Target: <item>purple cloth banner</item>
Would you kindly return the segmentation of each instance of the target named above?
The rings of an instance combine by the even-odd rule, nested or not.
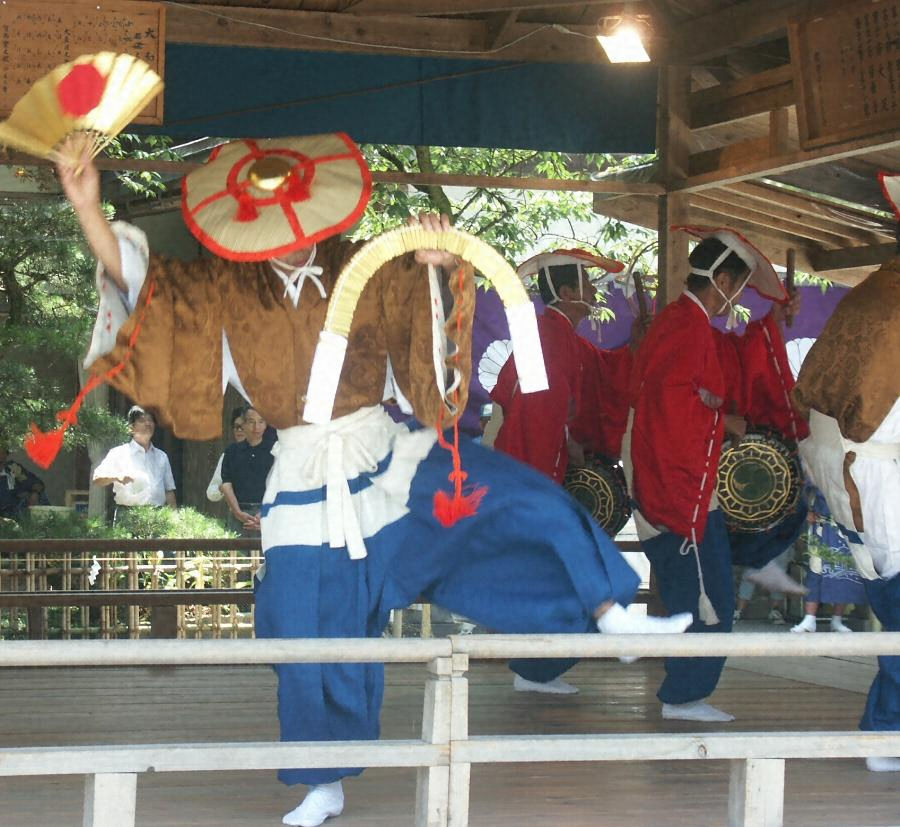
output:
[[[502,303],[496,291],[479,289],[477,293],[472,346],[473,369],[467,408],[460,422],[461,429],[470,433],[480,433],[480,413],[482,406],[490,402],[489,391],[482,382],[491,385],[490,377],[499,369],[505,350],[494,343],[508,340],[509,332]],[[850,288],[832,286],[823,293],[817,286],[802,286],[797,289],[801,296],[799,310],[791,328],[786,331],[788,340],[816,339],[838,303]],[[582,322],[577,331],[582,335],[602,348],[613,349],[628,342],[636,310],[616,284],[606,295],[607,304],[615,313],[615,319],[600,325],[600,340],[587,321]],[[751,311],[751,320],[759,319],[768,312],[772,302],[763,298],[752,289],[746,289],[739,302]],[[726,317],[719,317],[713,323],[723,331]],[[542,313],[545,307],[539,299],[535,299],[536,312]],[[743,322],[736,329],[741,334],[746,326]]]

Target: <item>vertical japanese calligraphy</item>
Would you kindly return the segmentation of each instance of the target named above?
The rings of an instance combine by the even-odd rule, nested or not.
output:
[[[92,2],[49,0],[6,0],[0,6],[0,115],[8,115],[14,105],[36,81],[58,65],[85,54],[107,51],[127,53],[144,61],[164,78],[165,26],[164,7],[161,3],[120,1],[114,2]],[[158,95],[136,119],[138,123],[159,124],[163,123],[163,95]]]
[[[819,15],[789,26],[791,54],[797,98],[798,127],[801,144],[805,149],[859,137],[865,137],[894,129],[900,125],[900,0],[869,0],[865,2],[829,3]]]

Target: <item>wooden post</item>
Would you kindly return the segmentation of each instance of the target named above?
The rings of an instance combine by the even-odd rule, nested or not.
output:
[[[391,616],[392,636],[396,638],[402,638],[403,620],[403,609],[392,609]]]
[[[150,637],[154,639],[175,639],[178,635],[178,606],[174,605],[168,606],[155,606],[151,608],[151,626]]]
[[[783,821],[784,789],[784,775],[785,763],[784,759],[748,759],[744,760],[732,760],[729,787],[729,827],[782,827]]]
[[[421,616],[420,637],[425,638],[430,638],[434,635],[432,633],[431,612],[431,603],[421,603]]]
[[[688,196],[673,191],[673,184],[686,179],[689,171],[690,67],[685,65],[666,65],[660,71],[658,106],[658,143],[662,181],[667,192],[658,199],[658,283],[656,304],[657,312],[667,304],[677,299],[683,288],[688,247],[686,234],[671,232],[672,225],[689,223]]]
[[[431,661],[427,667],[429,674],[425,689],[422,728],[422,741],[434,744],[446,744],[450,749],[450,739],[452,658],[440,657]],[[450,766],[419,767],[417,771],[415,822],[416,827],[448,827],[448,811]]]
[[[451,747],[451,758],[449,784],[449,827],[467,827],[469,819],[470,777],[471,764],[453,761],[453,750],[456,743],[465,743],[468,739],[468,720],[469,714],[467,673],[469,666],[468,655],[455,653],[452,657],[450,737]]]
[[[136,791],[137,775],[133,773],[105,773],[85,776],[84,808],[83,813],[83,827],[134,827],[136,807]]]

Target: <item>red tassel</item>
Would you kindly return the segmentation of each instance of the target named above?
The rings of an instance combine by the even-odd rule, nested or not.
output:
[[[67,423],[52,431],[44,433],[32,422],[31,433],[25,438],[24,447],[30,459],[41,468],[46,469],[52,464],[61,449],[65,430],[69,427]]]
[[[479,486],[469,494],[454,493],[452,497],[446,491],[437,491],[434,496],[433,503],[433,514],[443,527],[450,528],[460,520],[475,515],[483,498],[487,492],[487,486]]]
[[[299,176],[295,168],[288,176],[285,194],[291,202],[304,201],[310,199],[310,180],[311,176]]]
[[[53,431],[43,432],[32,422],[31,433],[24,439],[24,447],[29,457],[39,466],[46,469],[52,464],[61,449],[65,432],[70,425],[77,424],[77,415],[86,396],[99,385],[113,378],[124,369],[131,357],[145,317],[154,295],[157,283],[151,282],[148,287],[146,297],[139,317],[128,343],[128,349],[122,360],[101,376],[92,374],[69,408],[57,414],[57,419],[63,424]]]
[[[259,217],[259,213],[254,201],[253,196],[245,191],[238,198],[239,205],[235,220],[239,222],[250,222],[254,221]]]

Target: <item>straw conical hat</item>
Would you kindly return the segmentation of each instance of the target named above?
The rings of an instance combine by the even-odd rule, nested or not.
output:
[[[671,229],[683,231],[700,240],[714,237],[736,254],[748,267],[751,273],[748,284],[764,297],[776,301],[786,301],[789,297],[769,258],[739,232],[730,228],[677,225]]]
[[[207,248],[224,258],[241,261],[259,261],[285,255],[336,234],[353,225],[363,213],[371,194],[371,176],[359,149],[345,133],[335,133],[312,136],[235,141],[217,147],[206,164],[185,177],[182,190],[182,210],[188,228]]]

